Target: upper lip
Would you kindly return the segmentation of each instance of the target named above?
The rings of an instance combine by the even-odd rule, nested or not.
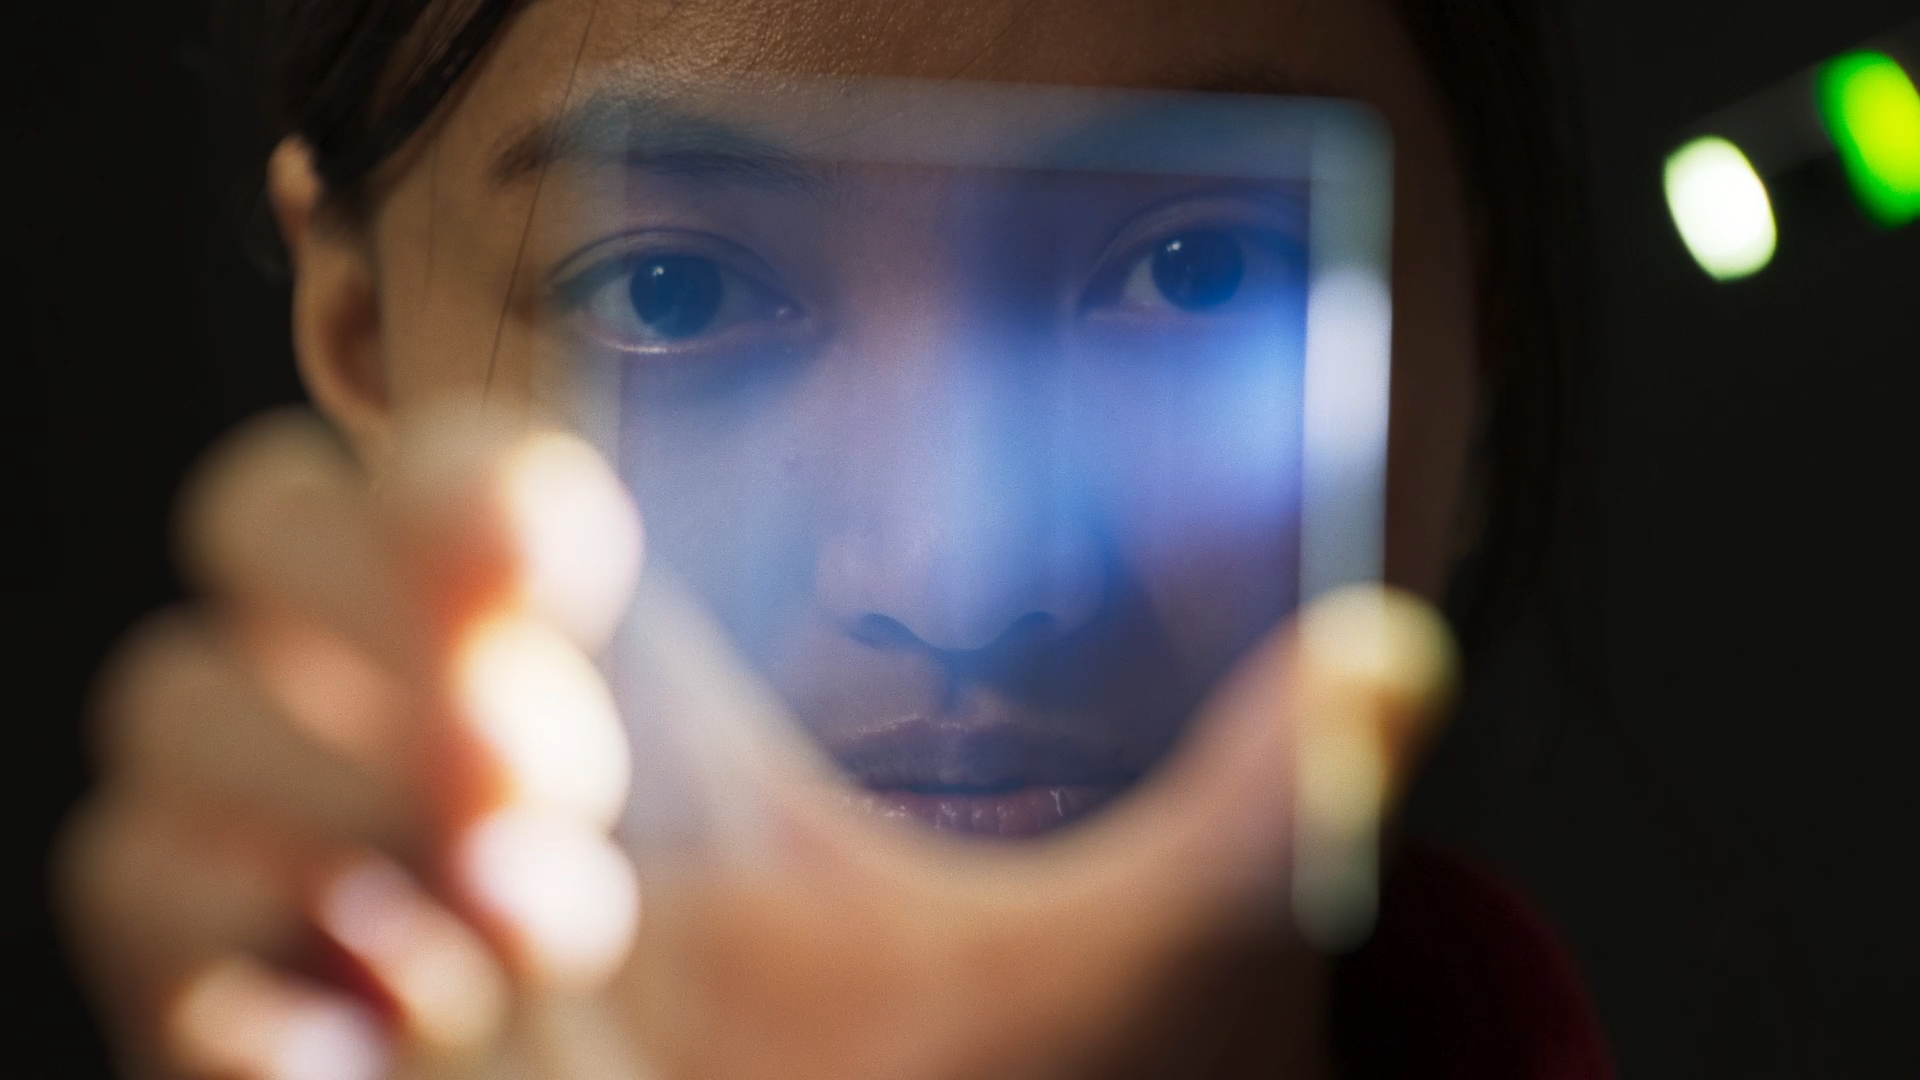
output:
[[[1116,749],[1104,748],[1085,739],[1031,729],[1011,722],[983,727],[913,718],[848,740],[832,748],[833,756],[850,776],[871,790],[905,790],[925,792],[984,792],[1014,790],[1023,787],[1129,783],[1142,771]]]

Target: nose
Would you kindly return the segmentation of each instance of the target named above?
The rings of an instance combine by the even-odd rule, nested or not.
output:
[[[978,653],[1016,640],[1027,644],[1072,633],[1092,620],[1104,597],[1106,560],[1087,516],[1077,512],[1057,432],[1048,430],[1044,395],[1002,383],[998,390],[921,364],[918,373],[895,368],[885,401],[873,401],[868,415],[897,418],[871,427],[848,449],[859,464],[850,466],[840,522],[821,542],[816,569],[817,598],[840,626],[869,644],[917,647],[946,654]]]
[[[1029,642],[1066,635],[1092,620],[1103,594],[1100,554],[1089,540],[1042,527],[1025,508],[966,498],[939,499],[937,484],[916,492],[904,484],[895,486],[885,514],[835,534],[822,546],[816,575],[820,600],[835,620],[855,636],[872,643],[914,644],[941,653],[976,652],[1015,640]]]

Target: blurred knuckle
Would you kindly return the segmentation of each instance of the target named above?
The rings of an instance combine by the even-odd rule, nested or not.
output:
[[[254,697],[241,665],[197,612],[177,608],[153,616],[131,631],[103,670],[97,689],[92,724],[102,764],[110,776],[162,765],[186,750],[201,731],[195,722],[210,710]]]
[[[282,412],[245,424],[207,455],[188,482],[181,502],[180,523],[184,551],[189,568],[212,582],[226,581],[235,569],[272,559],[272,552],[261,548],[270,538],[258,527],[285,511],[314,501],[348,497],[358,489],[339,443],[315,418],[303,412]]]
[[[52,867],[54,888],[82,936],[100,936],[131,920],[139,898],[151,895],[158,878],[169,872],[182,872],[182,864],[177,858],[179,845],[168,825],[168,815],[152,800],[132,792],[117,791],[96,794],[70,818],[56,842]]]

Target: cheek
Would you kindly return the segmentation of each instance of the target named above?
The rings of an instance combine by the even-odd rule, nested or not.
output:
[[[1264,363],[1202,373],[1177,363],[1123,364],[1111,357],[1063,384],[1051,456],[1061,463],[1046,513],[1114,555],[1127,589],[1143,597],[1184,669],[1209,676],[1294,607],[1299,509],[1299,367],[1269,352]],[[908,467],[903,446],[870,446],[856,417],[893,412],[871,389],[876,380],[795,380],[755,404],[723,396],[707,402],[663,401],[632,371],[624,388],[618,459],[648,522],[650,552],[711,602],[749,653],[761,653],[811,615],[817,545],[846,508],[848,484],[901,483],[889,470]],[[936,485],[943,478],[927,474],[908,481]],[[915,454],[915,468],[938,466]]]
[[[1086,471],[1099,518],[1123,568],[1142,593],[1182,667],[1199,677],[1212,678],[1246,646],[1291,611],[1297,601],[1300,470],[1300,373],[1297,344],[1268,345],[1256,351],[1261,363],[1210,369],[1164,363],[1119,386],[1109,382],[1085,394]]]
[[[432,187],[430,169],[412,169],[383,201],[373,233],[379,270],[381,346],[392,407],[401,414],[452,397],[486,399],[520,411],[530,401],[549,407],[566,379],[564,349],[544,339],[515,306],[517,294],[528,291],[515,278],[519,228],[501,230],[495,221],[480,219],[469,202]],[[533,209],[531,196],[500,209],[500,221],[528,221]]]
[[[791,404],[746,411],[735,405],[663,408],[644,400],[629,378],[618,436],[617,466],[647,521],[649,558],[684,580],[734,633],[737,644],[752,656],[763,653],[811,602],[814,495],[792,477],[796,435]]]

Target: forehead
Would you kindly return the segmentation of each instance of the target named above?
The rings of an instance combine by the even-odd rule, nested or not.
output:
[[[673,71],[693,77],[761,72],[815,75],[863,75],[1099,84],[1147,80],[1159,69],[1210,62],[1229,54],[1311,51],[1342,14],[1366,10],[1373,0],[838,0],[543,0],[528,12],[540,22],[579,27],[590,18],[593,28],[573,41],[587,65],[633,60],[655,71]]]
[[[1044,84],[1322,94],[1360,98],[1380,107],[1390,119],[1424,105],[1419,65],[1385,0],[696,0],[536,0],[514,18],[440,132],[440,153],[481,172],[509,139],[596,95],[638,92],[662,98],[731,80],[777,80],[784,76],[947,78]]]

